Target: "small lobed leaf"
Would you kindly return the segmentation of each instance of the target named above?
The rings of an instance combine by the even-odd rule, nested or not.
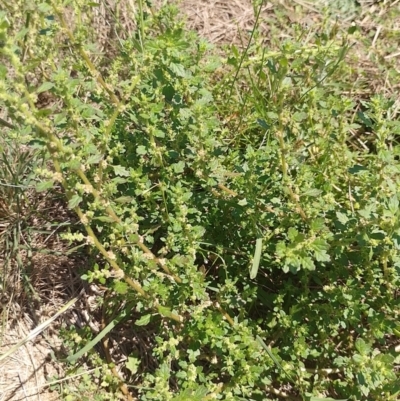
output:
[[[129,196],[122,196],[117,198],[114,201],[118,203],[130,203],[135,199]]]
[[[139,359],[134,357],[128,357],[128,359],[126,363],[125,364],[126,368],[133,374],[136,374],[140,365],[140,363],[141,363]]]
[[[136,151],[138,155],[143,155],[147,154],[147,149],[142,145],[141,145],[137,147]]]
[[[183,161],[179,161],[181,162],[175,163],[172,166],[174,170],[175,173],[178,174],[183,173],[185,168],[185,163]]]
[[[340,223],[342,223],[344,225],[349,221],[348,217],[343,213],[339,212],[336,212],[336,215]]]
[[[147,325],[150,321],[151,317],[151,314],[149,314],[142,316],[142,317],[134,323],[138,326],[143,326]]]
[[[319,196],[322,192],[321,190],[315,188],[311,188],[309,189],[308,189],[301,194],[303,196],[315,197]]]
[[[116,166],[113,166],[114,171],[116,175],[121,176],[128,177],[130,174],[128,170],[124,167],[119,165],[114,165]]]
[[[73,209],[79,205],[82,200],[83,200],[81,196],[77,194],[76,194],[72,196],[68,203],[68,208]]]
[[[329,245],[325,240],[317,237],[311,245],[312,250],[313,249],[315,257],[317,261],[322,262],[330,261],[330,257],[327,251],[329,249]]]
[[[277,113],[273,112],[267,112],[266,114],[268,118],[270,118],[272,120],[277,120],[279,117]]]
[[[366,355],[371,351],[371,347],[361,338],[357,338],[356,343],[355,341],[355,346],[358,352],[362,355]]]
[[[43,84],[39,86],[39,87],[36,91],[36,93],[41,93],[49,90],[54,87],[54,83],[50,82],[44,82]]]
[[[179,77],[184,77],[186,76],[186,72],[184,66],[180,64],[178,64],[171,62],[169,66],[169,67],[174,74]]]
[[[115,221],[112,217],[108,216],[98,216],[93,219],[96,220],[103,222],[110,223],[116,222]]]
[[[296,239],[298,235],[298,231],[294,227],[290,227],[288,230],[288,237],[290,240],[290,241],[294,242]]]
[[[399,201],[396,195],[392,197],[389,202],[389,209],[391,213],[395,216],[397,213],[399,209]]]
[[[43,181],[37,184],[35,188],[36,188],[36,191],[41,192],[45,191],[49,189],[53,188],[54,184],[54,182],[53,180],[49,180],[47,181]]]
[[[309,256],[301,258],[301,264],[304,269],[311,271],[315,270],[315,265],[313,261]]]
[[[87,160],[87,164],[94,164],[99,163],[102,159],[103,156],[100,154],[94,154],[96,155],[91,155]]]

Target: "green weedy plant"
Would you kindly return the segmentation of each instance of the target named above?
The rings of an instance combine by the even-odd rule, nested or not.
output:
[[[399,332],[399,306],[396,293],[399,283],[398,136],[400,127],[391,101],[377,95],[363,104],[362,112],[354,113],[356,100],[341,93],[352,84],[344,59],[350,48],[326,30],[306,42],[288,41],[268,51],[255,31],[244,54],[233,48],[226,61],[213,55],[213,47],[186,30],[171,5],[147,16],[139,0],[138,32],[120,41],[120,51],[104,72],[90,60],[93,47],[85,43],[88,23],[71,28],[62,3],[54,2],[20,7],[29,15],[22,28],[14,9],[0,15],[2,66],[0,70],[0,99],[14,125],[33,128],[29,138],[47,149],[55,170],[41,170],[38,189],[45,190],[59,182],[82,223],[82,232],[65,234],[66,239],[86,242],[99,261],[82,278],[101,283],[109,288],[103,303],[105,325],[96,336],[87,331],[64,333],[71,343],[70,364],[87,353],[94,364],[115,375],[101,384],[111,390],[118,385],[127,398],[132,396],[110,360],[102,361],[92,352],[113,328],[130,316],[139,316],[135,325],[155,328],[154,369],[146,371],[136,354],[129,355],[126,366],[134,379],[134,392],[143,400],[247,400],[304,399],[395,400],[398,394],[398,356],[392,347]],[[349,138],[350,129],[368,128],[374,136],[370,151],[355,149]],[[59,101],[50,109],[38,109],[35,102],[41,92],[49,92]],[[80,2],[70,1],[70,9],[80,9]]]

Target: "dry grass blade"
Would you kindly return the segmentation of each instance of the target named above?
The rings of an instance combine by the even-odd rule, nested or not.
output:
[[[9,349],[6,353],[0,355],[0,362],[1,362],[10,356],[23,346],[28,342],[32,340],[41,333],[48,327],[50,326],[52,322],[65,312],[78,301],[79,297],[75,297],[64,305],[59,311],[50,318],[38,326],[33,330],[23,339],[15,345]]]

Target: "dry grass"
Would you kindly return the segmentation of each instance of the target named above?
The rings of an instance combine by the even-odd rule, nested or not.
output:
[[[82,262],[77,257],[68,256],[68,246],[59,239],[57,229],[62,227],[60,223],[66,223],[70,219],[63,203],[54,199],[44,198],[33,203],[38,210],[21,209],[12,222],[16,227],[11,232],[18,237],[10,238],[10,227],[6,230],[0,231],[0,238],[2,246],[0,254],[0,270],[3,286],[1,317],[2,323],[0,341],[0,354],[4,353],[28,335],[33,329],[56,313],[65,302],[73,297],[80,290],[81,284],[76,272]],[[53,362],[49,356],[52,350],[60,349],[62,345],[57,332],[62,321],[58,320],[38,337],[17,350],[12,356],[0,363],[0,400],[51,400],[58,399],[58,395],[48,392],[47,377],[63,375],[61,365]],[[23,221],[21,216],[29,214],[29,220]],[[38,196],[32,190],[28,197]]]
[[[30,245],[19,253],[19,263],[12,254],[12,261],[7,261],[7,254],[0,255],[0,273],[8,272],[1,299],[2,305],[1,315],[3,320],[2,333],[0,340],[0,354],[26,336],[33,328],[56,312],[66,301],[79,293],[83,294],[81,302],[76,307],[81,311],[71,312],[64,317],[67,322],[76,323],[76,313],[83,314],[102,315],[88,306],[93,293],[89,288],[84,287],[77,274],[78,269],[86,262],[68,254],[68,246],[58,238],[57,224],[70,221],[72,217],[65,211],[65,204],[50,199],[50,205],[47,201],[39,202],[34,218],[29,221],[30,227],[35,233],[28,239],[24,230],[19,232],[20,245]],[[398,92],[400,84],[395,78],[400,72],[400,54],[395,44],[400,36],[400,13],[394,14],[400,4],[398,0],[379,4],[363,1],[360,14],[347,19],[342,17],[341,21],[345,29],[354,22],[361,27],[361,35],[356,41],[353,56],[348,60],[353,66],[355,79],[359,81],[359,87],[365,89],[362,95],[367,97],[376,92],[380,92],[390,96]],[[11,400],[56,400],[59,396],[48,391],[47,378],[54,375],[63,376],[62,367],[51,361],[48,356],[52,350],[61,347],[57,333],[62,321],[58,321],[35,341],[26,345],[0,365],[0,401]],[[197,31],[201,36],[218,45],[245,45],[255,21],[251,0],[180,0],[180,9],[187,19],[188,27]],[[314,32],[327,22],[321,12],[321,1],[279,1],[265,2],[262,9],[260,30],[269,44],[291,35],[294,24],[309,24]],[[119,1],[103,0],[95,11],[94,19],[98,44],[103,51],[114,50],[109,44],[118,39],[122,27],[126,33],[136,28],[133,21],[134,0]],[[123,327],[112,335],[111,343],[112,358],[123,362],[134,348],[148,359],[148,365],[152,363],[148,353],[151,346],[151,333],[134,333]],[[0,224],[0,235],[5,232],[10,222],[3,218]],[[32,290],[28,289],[22,278],[27,272],[27,265]],[[155,8],[166,1],[160,0],[155,2]],[[7,206],[7,200],[0,200],[0,205]],[[123,343],[125,348],[112,346]],[[47,229],[45,234],[38,232]],[[27,248],[35,250],[29,253]]]
[[[47,391],[47,378],[56,375],[62,375],[61,366],[58,366],[49,360],[49,345],[44,339],[38,338],[38,340],[26,344],[10,357],[1,365],[0,374],[0,397],[1,401],[12,400],[54,400],[58,399],[58,395]],[[2,338],[0,352],[3,352],[27,335],[32,328],[36,326],[29,313],[15,310],[17,306],[13,305],[10,309],[15,318],[8,321],[5,327],[5,332]],[[36,311],[40,313],[43,311]]]
[[[200,36],[206,38],[211,42],[217,44],[241,44],[243,38],[243,34],[251,31],[255,22],[255,16],[252,1],[248,0],[233,0],[229,1],[219,0],[181,0],[181,9],[188,22],[188,27],[198,32]],[[267,2],[263,5],[261,13],[264,17],[268,17],[268,12],[273,9],[273,3]],[[268,31],[268,26],[264,22],[260,28],[264,31]]]

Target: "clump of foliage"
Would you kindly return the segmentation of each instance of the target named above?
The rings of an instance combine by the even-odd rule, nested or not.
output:
[[[184,28],[174,7],[166,6],[150,16],[139,7],[138,31],[120,42],[119,54],[106,67],[91,63],[92,46],[85,42],[85,24],[68,27],[63,7],[55,1],[31,6],[25,28],[4,11],[0,16],[1,39],[0,100],[13,124],[24,128],[27,144],[46,148],[54,169],[37,170],[40,191],[62,184],[70,206],[79,216],[83,231],[65,235],[69,240],[82,241],[102,258],[82,278],[104,284],[112,295],[102,300],[109,321],[100,338],[129,316],[140,316],[135,325],[150,325],[157,330],[152,354],[157,366],[147,371],[136,354],[129,355],[127,364],[136,394],[143,400],[273,400],[285,397],[306,400],[340,399],[359,400],[395,400],[400,390],[397,367],[400,358],[393,348],[400,329],[398,292],[400,269],[399,182],[399,123],[391,100],[377,95],[363,102],[361,110],[355,113],[356,99],[342,91],[351,88],[350,74],[344,61],[349,48],[346,37],[337,39],[332,31],[321,32],[305,44],[301,39],[282,42],[279,48],[268,50],[254,31],[251,45],[242,53],[233,47],[227,59],[216,56],[212,46]],[[374,138],[369,149],[354,147],[349,132],[366,127]],[[90,332],[85,334],[90,346],[66,359],[73,364],[86,352],[95,350],[96,340]],[[57,100],[50,109],[36,107],[41,93],[49,93]],[[64,334],[78,344],[85,342],[75,334]]]

